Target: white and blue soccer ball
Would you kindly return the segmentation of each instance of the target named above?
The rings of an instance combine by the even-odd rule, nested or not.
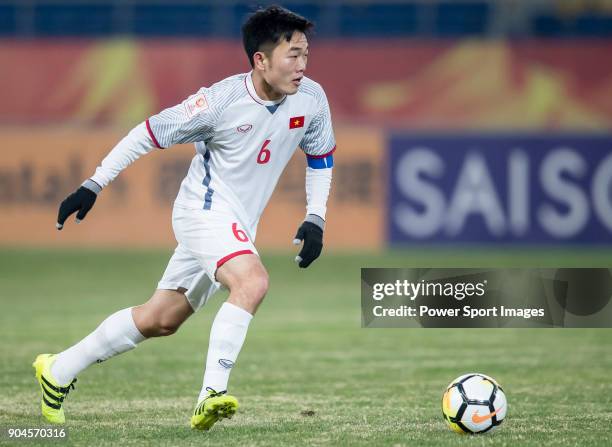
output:
[[[496,380],[486,375],[478,373],[469,373],[461,376],[452,381],[445,390],[442,400],[442,410],[444,418],[451,429],[458,433],[476,434],[492,432],[504,421],[507,411],[507,400],[503,390]]]

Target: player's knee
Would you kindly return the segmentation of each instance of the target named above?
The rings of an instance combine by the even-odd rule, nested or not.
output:
[[[165,320],[161,319],[156,325],[155,330],[157,334],[156,336],[168,336],[173,334],[177,332],[180,326],[181,325],[169,320]]]
[[[169,336],[177,332],[178,328],[180,327],[180,323],[173,319],[166,316],[153,313],[143,316],[137,326],[140,331],[141,331],[142,335],[148,338],[153,337]]]
[[[168,336],[176,333],[180,326],[193,312],[184,295],[184,289],[180,289],[176,291],[166,290],[157,290],[151,298],[144,304],[133,308],[133,313],[134,321],[138,330],[147,338],[152,337]]]
[[[253,279],[252,288],[253,299],[257,301],[257,302],[261,302],[265,296],[268,290],[269,284],[269,278],[267,272],[263,272],[259,274]]]
[[[268,290],[269,284],[269,278],[267,272],[263,271],[251,274],[244,278],[240,283],[237,291],[249,304],[257,306],[264,298]]]

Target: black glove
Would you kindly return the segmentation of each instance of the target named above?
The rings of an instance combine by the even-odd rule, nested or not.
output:
[[[80,186],[75,192],[71,194],[60,204],[56,227],[59,231],[62,229],[65,221],[70,215],[77,211],[76,220],[77,223],[84,219],[87,214],[93,206],[97,198],[97,194],[84,186]]]
[[[322,250],[323,244],[323,229],[314,223],[306,221],[302,223],[297,232],[293,243],[298,246],[301,241],[304,242],[301,250],[295,260],[301,268],[307,268],[312,262],[318,258]]]

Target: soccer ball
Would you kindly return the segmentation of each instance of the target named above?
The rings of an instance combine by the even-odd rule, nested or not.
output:
[[[505,393],[499,384],[492,378],[483,374],[475,373],[469,373],[461,376],[452,381],[447,387],[442,399],[442,410],[444,418],[452,430],[458,433],[478,434],[492,431],[502,423],[505,418],[507,410],[507,403]]]

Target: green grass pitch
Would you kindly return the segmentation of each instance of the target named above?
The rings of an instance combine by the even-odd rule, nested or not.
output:
[[[65,403],[70,438],[63,445],[167,445],[180,446],[245,445],[448,446],[461,445],[610,446],[612,414],[612,331],[607,329],[483,329],[463,330],[405,329],[360,329],[360,267],[497,266],[612,266],[611,251],[581,251],[457,250],[418,250],[380,254],[326,254],[309,269],[300,271],[292,261],[293,253],[263,255],[271,277],[271,288],[253,323],[229,383],[242,406],[234,419],[217,424],[208,434],[190,430],[189,421],[201,383],[211,320],[226,295],[220,292],[172,337],[145,341],[136,350],[84,371]],[[2,330],[0,382],[4,397],[0,417],[0,427],[40,427],[39,391],[30,365],[37,353],[60,351],[87,334],[112,312],[145,301],[154,289],[171,251],[59,251],[4,249],[0,251],[0,326]],[[508,417],[496,434],[475,437],[461,436],[449,431],[441,415],[441,395],[448,382],[460,374],[475,371],[491,375],[502,383],[509,401]],[[0,444],[35,445],[7,441],[5,433]]]

